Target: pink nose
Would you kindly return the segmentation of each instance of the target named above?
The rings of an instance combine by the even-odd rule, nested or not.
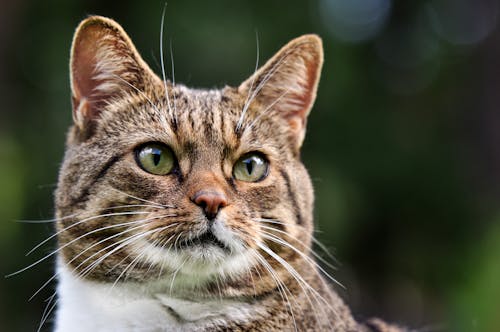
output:
[[[215,218],[218,213],[220,209],[228,205],[227,198],[223,193],[215,191],[199,191],[193,196],[192,201],[203,209],[207,218],[211,220]]]

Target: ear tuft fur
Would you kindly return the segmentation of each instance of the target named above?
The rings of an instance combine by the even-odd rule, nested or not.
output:
[[[323,61],[323,49],[321,40],[317,35],[312,34],[299,37],[291,41],[280,50],[263,66],[253,75],[239,86],[240,93],[248,94],[265,109],[272,106],[278,116],[286,119],[297,144],[297,149],[301,146],[305,133],[305,127],[308,115],[316,98],[316,93]]]

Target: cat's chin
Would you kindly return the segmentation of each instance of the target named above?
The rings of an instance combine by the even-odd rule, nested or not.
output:
[[[228,244],[227,239],[221,240],[212,234],[202,234],[201,236],[184,241],[172,248],[166,248],[157,246],[147,240],[137,241],[133,249],[136,254],[141,256],[147,262],[161,267],[164,273],[167,278],[173,278],[171,282],[177,285],[194,286],[199,286],[210,280],[224,278],[230,276],[236,276],[248,272],[249,268],[255,264],[252,258],[251,249],[247,249],[235,242]]]

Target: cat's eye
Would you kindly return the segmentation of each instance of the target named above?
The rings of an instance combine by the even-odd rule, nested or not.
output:
[[[233,168],[233,174],[234,178],[241,181],[250,182],[255,182],[259,181],[263,179],[267,176],[268,170],[268,161],[259,153],[254,152],[243,155],[234,165]]]
[[[171,149],[165,145],[157,143],[149,143],[142,146],[136,150],[136,160],[140,167],[146,171],[153,174],[158,175],[165,175],[171,172],[175,165],[175,158],[173,153]]]

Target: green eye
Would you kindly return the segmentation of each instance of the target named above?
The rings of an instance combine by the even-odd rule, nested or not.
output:
[[[242,157],[234,164],[233,169],[233,174],[234,178],[241,181],[250,182],[255,182],[259,181],[263,179],[267,176],[268,170],[268,161],[260,154],[256,152],[247,154]]]
[[[165,175],[171,172],[174,167],[175,162],[174,155],[170,148],[164,145],[156,143],[149,143],[139,148],[136,152],[136,160],[139,166],[146,171],[153,174],[158,175]]]

